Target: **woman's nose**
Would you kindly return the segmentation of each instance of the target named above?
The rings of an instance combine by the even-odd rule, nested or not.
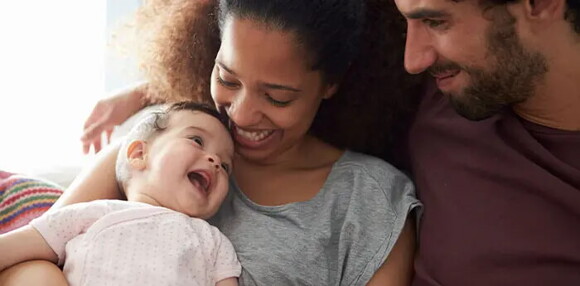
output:
[[[237,126],[244,127],[248,127],[257,125],[260,121],[262,116],[261,107],[258,96],[257,96],[246,91],[241,91],[234,95],[229,105],[225,107],[226,110],[229,117]]]

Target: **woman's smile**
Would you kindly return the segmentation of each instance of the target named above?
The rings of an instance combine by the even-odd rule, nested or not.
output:
[[[272,130],[257,130],[253,131],[249,130],[246,130],[234,125],[232,128],[232,133],[235,140],[239,147],[250,149],[259,149],[266,148],[274,141],[277,136],[276,135],[281,133],[280,131]]]

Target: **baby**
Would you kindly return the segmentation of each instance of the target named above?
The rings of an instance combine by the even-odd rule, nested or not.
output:
[[[204,106],[193,103],[178,103],[161,112],[150,115],[133,128],[120,150],[116,168],[118,181],[128,200],[101,200],[73,205],[50,211],[24,227],[0,236],[0,270],[17,263],[33,259],[45,259],[63,265],[69,285],[236,285],[241,269],[232,245],[220,231],[205,221],[217,211],[228,191],[228,177],[230,172],[233,153],[233,142],[223,121],[218,113]]]

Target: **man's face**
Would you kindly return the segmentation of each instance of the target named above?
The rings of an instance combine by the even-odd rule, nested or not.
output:
[[[545,58],[539,53],[531,50],[523,45],[518,36],[515,27],[516,20],[502,5],[486,9],[473,0],[454,2],[447,0],[396,0],[397,6],[408,21],[405,67],[409,73],[419,73],[427,70],[436,80],[439,89],[450,98],[451,103],[459,114],[471,120],[482,120],[494,115],[505,107],[522,102],[534,94],[536,83],[542,79],[547,70]]]

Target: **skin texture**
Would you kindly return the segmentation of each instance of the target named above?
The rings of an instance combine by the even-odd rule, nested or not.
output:
[[[346,148],[387,158],[391,155],[394,138],[405,138],[396,131],[406,127],[406,113],[412,110],[413,94],[421,89],[420,78],[412,79],[401,70],[402,40],[401,26],[390,1],[368,1],[368,18],[363,37],[369,41],[363,41],[360,56],[351,63],[349,71],[337,85],[324,81],[319,71],[308,69],[306,60],[307,50],[301,50],[292,33],[264,28],[261,24],[232,20],[222,32],[222,43],[227,42],[241,47],[233,51],[217,44],[211,57],[206,53],[211,46],[202,32],[193,37],[189,28],[197,30],[196,23],[204,21],[199,16],[201,1],[179,1],[163,6],[162,1],[157,1],[158,12],[164,11],[160,17],[148,22],[159,35],[153,39],[155,46],[143,45],[156,57],[144,58],[152,91],[167,100],[178,98],[202,99],[208,101],[213,98],[217,107],[228,114],[234,126],[239,126],[245,135],[236,131],[235,179],[246,195],[255,202],[264,205],[275,205],[307,200],[316,194],[326,179],[331,168]],[[54,207],[100,198],[122,198],[117,186],[113,181],[117,146],[101,151],[94,166],[83,172]],[[407,225],[393,252],[371,281],[384,285],[407,285],[412,272],[412,261],[415,238]],[[212,94],[191,85],[198,77],[210,80]],[[265,89],[265,83],[288,86],[300,90],[300,95],[274,88]],[[216,74],[240,85],[227,87],[223,85],[218,86]],[[214,67],[216,59],[222,61],[236,76],[224,74],[220,67]],[[282,107],[270,100],[292,101],[289,105]],[[260,46],[271,44],[263,39],[276,42],[275,48],[264,49]],[[247,138],[256,138],[269,134],[264,140],[249,140],[265,142],[248,142]],[[247,47],[260,48],[260,52],[249,53]],[[200,73],[208,63],[210,68],[207,74]],[[267,132],[260,134],[246,135],[256,130]],[[389,275],[396,271],[400,276]],[[367,132],[378,129],[382,132]],[[208,38],[215,39],[217,33]]]
[[[0,235],[0,251],[4,254],[0,258],[0,272],[12,265],[29,260],[38,259],[43,259],[52,263],[56,263],[58,259],[57,255],[52,250],[41,235],[33,228],[28,225],[7,233]]]
[[[336,85],[326,84],[322,79],[321,71],[311,71],[305,59],[304,51],[298,48],[292,35],[269,29],[252,21],[231,18],[226,22],[222,35],[223,43],[217,56],[211,82],[213,99],[218,109],[224,110],[235,125],[233,132],[238,154],[246,160],[261,164],[271,164],[294,157],[300,158],[300,150],[307,147],[303,147],[305,136],[323,99],[331,97],[336,90]],[[248,133],[262,134],[267,133],[267,137],[260,140],[253,140],[254,136]]]
[[[280,81],[273,83],[296,86],[306,91],[301,99],[296,99],[295,106],[281,107],[299,111],[291,116],[284,116],[284,111],[271,104],[263,93],[254,93],[260,82],[268,82],[276,80],[269,64],[275,61],[277,67],[286,66],[304,69],[304,60],[291,40],[293,35],[282,32],[273,32],[263,29],[255,29],[253,23],[242,23],[242,29],[252,27],[251,33],[245,34],[243,45],[251,45],[251,42],[259,43],[266,37],[273,41],[277,41],[279,48],[262,51],[265,55],[248,64],[240,59],[244,50],[231,50],[229,56],[224,58],[239,76],[242,92],[227,90],[222,94],[215,94],[217,105],[230,114],[233,123],[239,126],[238,119],[245,125],[244,118],[258,118],[256,126],[272,128],[281,133],[286,132],[295,134],[269,144],[260,145],[249,152],[240,152],[234,156],[235,171],[234,175],[240,187],[248,197],[257,203],[267,205],[282,204],[310,199],[320,190],[334,162],[339,158],[343,151],[308,135],[308,118],[314,111],[310,108],[299,104],[299,100],[318,102],[331,94],[332,88],[324,85],[319,75],[315,73],[307,73],[299,76],[295,82]],[[114,177],[114,165],[117,148],[113,148],[100,153],[94,166],[79,177],[58,202],[56,207],[94,198],[117,198],[121,197],[116,184],[109,179]],[[414,233],[410,231],[411,225],[407,224],[392,253],[383,266],[379,268],[372,281],[380,285],[408,285],[412,271],[412,260],[415,243]],[[250,109],[244,100],[257,101]],[[283,125],[280,119],[286,117],[291,124]],[[237,35],[225,32],[224,36],[230,35],[234,39]],[[212,89],[217,89],[216,81],[212,81]],[[224,39],[224,42],[231,42],[233,39]],[[286,51],[282,56],[278,51]],[[286,144],[291,145],[289,149],[285,148]],[[271,96],[277,96],[273,91]],[[246,108],[235,109],[241,106]]]
[[[547,70],[545,58],[541,54],[523,47],[516,33],[514,19],[503,6],[489,9],[486,13],[489,20],[473,16],[477,13],[482,14],[481,8],[476,5],[455,5],[459,7],[452,12],[444,9],[423,10],[440,15],[441,19],[426,23],[410,20],[408,46],[414,47],[407,50],[407,70],[416,73],[426,70],[436,79],[438,87],[443,93],[449,96],[452,104],[458,113],[469,119],[476,120],[485,119],[497,113],[509,105],[522,102],[532,96],[534,83],[542,79]],[[440,47],[437,51],[426,55],[426,57],[436,57],[431,65],[427,67],[419,60],[415,60],[414,55],[421,54],[422,40],[428,35],[433,35],[435,46]],[[458,49],[454,44],[462,40],[469,49]],[[419,13],[413,12],[410,16],[414,18]],[[479,33],[474,33],[472,29],[479,30]]]
[[[423,87],[424,75],[412,76],[403,71],[404,23],[392,0],[364,0],[367,6],[358,55],[350,63],[348,70],[337,82],[338,88],[332,98],[323,101],[308,133],[334,146],[377,156],[390,162],[399,167],[404,163],[398,149],[394,148],[405,136]],[[137,58],[147,83],[146,88],[135,88],[136,97],[147,103],[154,101],[172,102],[186,100],[202,101],[213,105],[210,87],[217,53],[220,48],[220,32],[215,11],[218,1],[162,0],[148,0],[130,24],[125,37],[123,33],[116,39],[137,39],[128,47]],[[87,126],[96,132],[87,133],[82,142],[88,146],[94,146],[96,151],[100,151],[100,137],[99,128],[119,124],[111,102],[119,99],[112,97],[102,101],[103,110],[87,120]],[[380,130],[383,132],[368,132],[368,130]],[[308,48],[301,53],[308,54]]]
[[[129,201],[135,201],[168,208],[190,216],[205,219],[210,217],[217,211],[228,191],[228,179],[233,153],[233,143],[228,131],[220,121],[212,116],[200,111],[182,110],[171,112],[162,133],[145,141],[133,140],[125,151],[132,174],[125,185],[125,193]],[[0,258],[0,271],[18,263],[27,269],[30,264],[31,271],[41,271],[41,275],[58,276],[54,283],[62,282],[60,269],[56,272],[47,266],[38,270],[35,263],[29,264],[22,262],[38,259],[56,263],[58,257],[37,230],[30,226],[26,226],[0,236],[0,250],[3,254]],[[20,276],[18,269],[22,266],[16,266],[0,276],[1,285],[11,285],[24,279],[31,284],[28,277]],[[206,188],[197,180],[190,181],[189,172],[203,173],[208,183]],[[216,285],[237,285],[237,277],[222,280]]]
[[[580,73],[577,67],[580,62],[580,41],[570,22],[564,18],[565,0],[542,0],[533,5],[528,1],[521,1],[505,6],[497,6],[485,9],[475,1],[419,0],[400,1],[395,2],[407,20],[408,26],[405,59],[405,67],[409,73],[430,72],[436,79],[440,90],[448,96],[458,112],[469,119],[478,120],[487,118],[506,108],[513,108],[521,117],[545,126],[566,130],[580,130],[580,116],[576,111],[580,106],[580,99],[577,95],[577,84],[575,80]]]
[[[135,86],[131,86],[126,89],[119,91],[113,96],[99,101],[96,105],[85,123],[83,133],[81,140],[83,144],[83,153],[88,154],[93,146],[94,152],[98,152],[102,147],[101,135],[104,134],[107,139],[105,143],[110,142],[110,138],[115,126],[120,125],[132,115],[144,107],[146,100],[146,94],[147,84],[141,83]]]
[[[133,170],[131,178],[126,189],[126,195],[129,201],[137,201],[165,207],[195,217],[205,219],[210,217],[217,211],[228,191],[228,173],[232,165],[233,149],[233,143],[226,128],[214,117],[201,112],[192,112],[188,110],[184,110],[171,113],[166,130],[149,142],[137,140],[130,143],[126,154],[130,165]],[[209,181],[208,189],[193,183],[188,176],[190,172],[204,173]]]
[[[35,285],[56,286],[67,286],[68,284],[61,270],[54,263],[44,260],[34,260],[18,264],[4,271],[0,272],[0,285],[5,286]]]

